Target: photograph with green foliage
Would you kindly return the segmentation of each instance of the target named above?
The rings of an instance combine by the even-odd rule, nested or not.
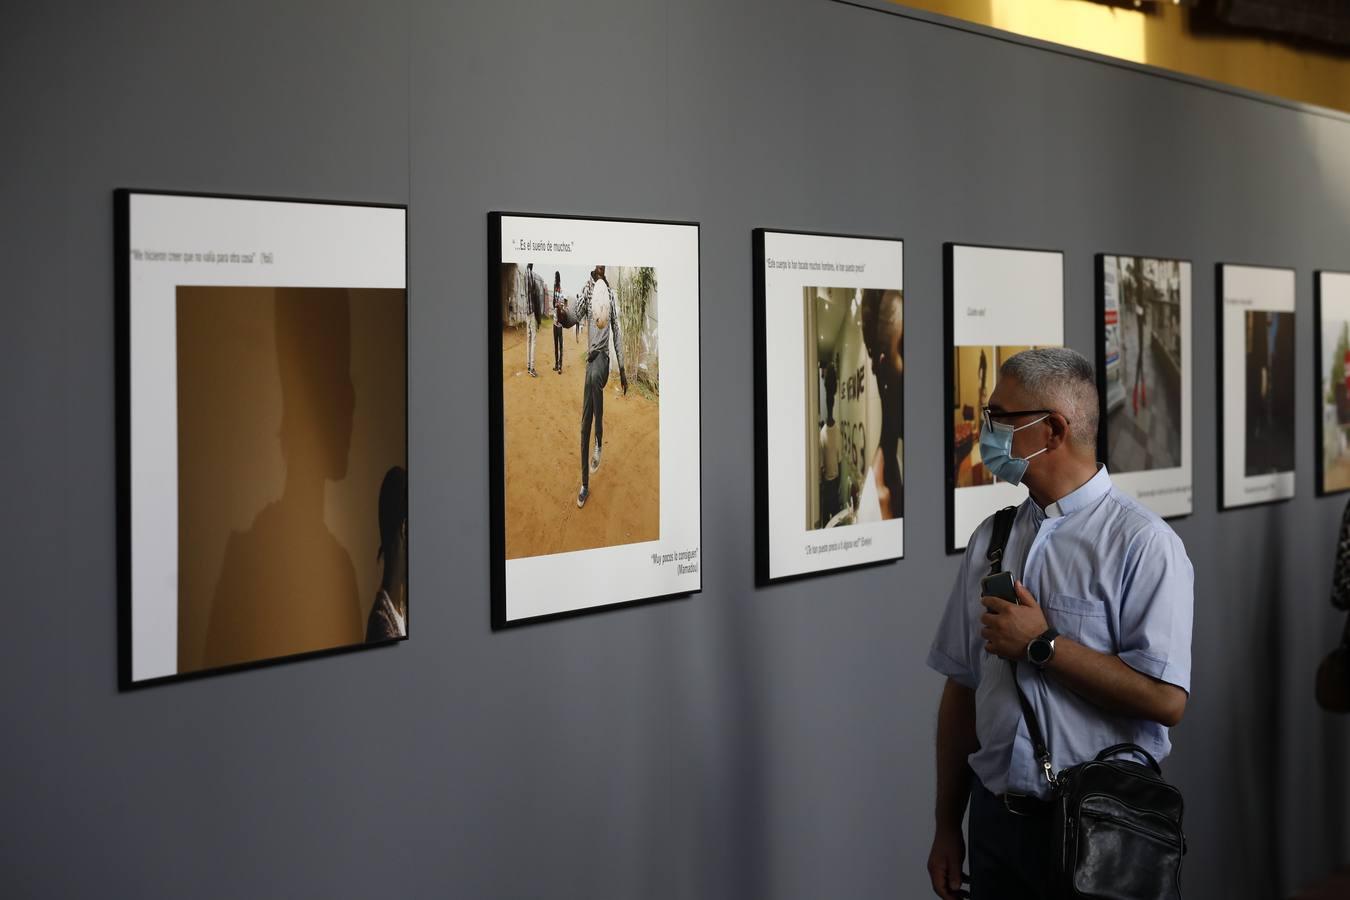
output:
[[[1350,388],[1347,384],[1347,358],[1350,354],[1350,323],[1347,319],[1329,316],[1324,308],[1321,326],[1321,349],[1322,371],[1319,372],[1322,422],[1322,476],[1321,491],[1327,493],[1350,489]]]

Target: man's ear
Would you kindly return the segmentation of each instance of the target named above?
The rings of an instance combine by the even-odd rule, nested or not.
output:
[[[1066,442],[1068,438],[1069,428],[1067,420],[1062,414],[1054,412],[1046,420],[1052,430],[1047,445],[1047,450],[1054,450]]]

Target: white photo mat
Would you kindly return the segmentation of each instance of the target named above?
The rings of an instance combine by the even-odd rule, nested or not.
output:
[[[495,270],[508,263],[532,263],[540,273],[557,267],[599,264],[610,266],[650,266],[658,272],[660,305],[660,398],[659,402],[660,520],[658,540],[506,560],[502,542],[494,552],[494,624],[501,626],[605,607],[698,592],[702,585],[701,528],[699,300],[699,229],[696,224],[493,213],[490,219],[500,231],[500,244],[489,248],[489,264]],[[490,445],[495,453],[504,453],[504,435],[494,434]],[[540,334],[538,359],[549,357],[548,338]],[[489,377],[501,380],[500,359],[493,359]],[[504,498],[504,485],[493,485],[494,504]],[[611,372],[608,392],[612,395],[618,372]],[[606,458],[605,466],[622,466],[622,460]],[[488,300],[499,315],[499,297]],[[576,353],[569,338],[564,353]],[[562,452],[578,453],[570,443]],[[597,475],[595,490],[601,490],[601,475]]]
[[[948,279],[946,289],[949,342],[944,414],[947,418],[945,466],[948,474],[948,552],[963,552],[970,535],[988,517],[1003,507],[1018,504],[1026,497],[1026,488],[1001,482],[956,488],[954,450],[956,425],[953,414],[954,383],[950,372],[955,349],[967,347],[1063,346],[1064,336],[1064,261],[1062,252],[951,244],[945,248]],[[996,372],[991,370],[988,381],[990,391]],[[987,360],[989,368],[996,370],[997,360]],[[976,409],[975,422],[978,429],[979,413]],[[978,453],[978,439],[971,453]]]
[[[331,203],[140,192],[128,192],[129,283],[127,289],[129,384],[130,522],[130,682],[135,683],[178,675],[178,441],[176,295],[179,285],[372,288],[406,288],[406,208]]]
[[[760,460],[766,480],[767,581],[904,557],[904,518],[853,524],[830,528],[806,529],[807,496],[802,486],[807,470],[804,430],[808,404],[802,385],[812,374],[804,371],[804,347],[807,341],[803,293],[810,288],[903,290],[903,244],[901,240],[797,233],[764,230],[761,269],[764,332],[762,336],[765,370],[763,374],[766,458]],[[866,389],[875,396],[876,384],[868,371]]]
[[[1100,449],[1115,486],[1164,518],[1189,515],[1193,510],[1193,475],[1192,452],[1193,414],[1193,342],[1192,267],[1190,261],[1132,257],[1116,254],[1102,254],[1097,257],[1097,282],[1099,295],[1097,327],[1099,382],[1102,386],[1101,415],[1104,435],[1110,415],[1105,379],[1107,326],[1103,313],[1120,300],[1118,282],[1111,276],[1122,259],[1133,258],[1148,262],[1175,263],[1180,267],[1179,298],[1180,350],[1180,461],[1176,466],[1138,471],[1123,471],[1112,463],[1110,449],[1105,442]],[[1134,399],[1131,395],[1127,402],[1133,404]]]
[[[1294,313],[1296,301],[1295,273],[1292,269],[1226,264],[1218,264],[1220,335],[1221,475],[1220,496],[1222,510],[1288,499],[1295,495],[1295,470],[1247,475],[1247,417],[1246,312]],[[1289,361],[1290,372],[1296,371],[1295,361]],[[1287,440],[1294,441],[1296,436],[1291,432]]]

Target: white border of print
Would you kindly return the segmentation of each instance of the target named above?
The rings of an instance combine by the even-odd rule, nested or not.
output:
[[[1151,259],[1166,262],[1179,262],[1181,269],[1180,302],[1180,316],[1182,331],[1181,421],[1182,425],[1180,465],[1166,469],[1126,472],[1111,471],[1110,475],[1113,485],[1162,517],[1169,518],[1190,515],[1193,511],[1193,470],[1192,466],[1193,404],[1192,264],[1186,260],[1125,254],[1103,254],[1098,256],[1098,285],[1101,290],[1102,276],[1100,269],[1106,261],[1124,258]],[[1097,341],[1104,340],[1103,322],[1098,321],[1096,325]],[[1104,453],[1110,466],[1109,447],[1102,447]],[[1098,373],[1099,382],[1104,373]],[[1097,314],[1101,315],[1100,305]]]
[[[806,341],[802,291],[807,287],[903,289],[903,242],[899,240],[765,231],[763,281],[767,458],[761,462],[767,466],[769,580],[903,558],[904,550],[904,518],[823,530],[806,530],[806,500],[802,488],[806,463],[803,436],[807,402],[803,393],[803,351]],[[789,261],[826,266],[831,270],[787,268],[768,264],[772,261]],[[839,271],[839,267],[861,267],[861,271]]]
[[[949,362],[954,348],[964,346],[1062,346],[1064,338],[1064,257],[1062,252],[956,244],[949,244],[950,264],[948,291],[951,341],[946,350]],[[964,551],[969,537],[984,520],[1002,507],[1019,504],[1026,496],[1025,488],[1002,483],[951,489],[948,544],[951,551]],[[950,400],[952,388],[950,373],[944,388],[944,425],[946,433],[943,466],[950,472],[952,435]]]
[[[699,226],[692,224],[560,217],[502,213],[494,215],[500,226],[499,263],[532,262],[538,267],[603,263],[610,266],[651,266],[658,271],[660,303],[660,532],[655,541],[505,560],[503,622],[509,624],[642,600],[696,592],[702,587],[701,530],[699,299]],[[500,380],[500,359],[493,361]]]
[[[1249,477],[1245,475],[1245,339],[1243,314],[1248,310],[1295,313],[1296,275],[1292,269],[1220,264],[1220,300],[1222,369],[1220,383],[1223,424],[1222,508],[1234,508],[1293,498],[1295,491],[1295,471],[1289,471]],[[1296,359],[1292,371],[1297,371]]]
[[[130,681],[138,682],[177,674],[178,552],[178,468],[176,320],[176,290],[179,285],[380,288],[406,289],[406,210],[402,208],[311,202],[129,192],[130,295],[129,310],[131,622]],[[213,264],[199,259],[208,254],[254,259],[252,263]],[[165,251],[164,259],[150,259],[149,251]]]

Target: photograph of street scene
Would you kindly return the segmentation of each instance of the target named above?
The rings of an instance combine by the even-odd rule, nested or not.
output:
[[[806,353],[806,530],[899,519],[903,516],[904,485],[903,470],[903,294],[901,290],[810,287],[804,289]]]
[[[505,556],[512,559],[656,540],[660,537],[660,398],[658,340],[658,277],[654,267],[543,265],[502,263],[500,287],[505,463]]]
[[[1106,392],[1105,457],[1112,472],[1121,473],[1175,468],[1182,464],[1182,387],[1189,325],[1182,313],[1182,279],[1189,276],[1189,265],[1178,261],[1135,257],[1107,256],[1102,258],[1103,323],[1102,334]]]

